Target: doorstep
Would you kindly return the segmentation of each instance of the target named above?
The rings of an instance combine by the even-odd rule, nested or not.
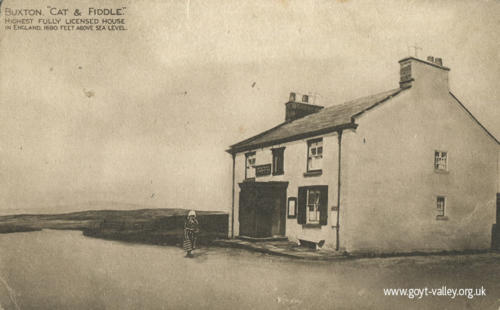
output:
[[[279,241],[288,241],[288,237],[284,236],[280,236],[264,237],[258,238],[246,236],[239,235],[241,236],[236,237],[241,240],[253,242],[260,242]]]
[[[285,240],[267,241],[255,242],[239,239],[217,239],[212,244],[217,246],[224,247],[243,248],[252,251],[274,255],[300,259],[317,260],[335,260],[351,258],[350,256],[343,252],[325,249],[318,250],[302,247],[296,243]]]

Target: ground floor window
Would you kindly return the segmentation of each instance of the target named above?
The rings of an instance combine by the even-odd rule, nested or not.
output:
[[[306,223],[308,223],[319,224],[319,217],[320,209],[319,211],[320,191],[318,190],[311,189],[307,190],[307,196],[306,217]]]
[[[445,217],[445,216],[446,198],[443,196],[437,196],[436,202],[437,210],[436,208],[437,213],[437,217]]]
[[[323,225],[327,225],[328,209],[328,186],[308,186],[306,187],[299,187],[298,200],[298,206],[297,215],[298,223],[300,224]]]

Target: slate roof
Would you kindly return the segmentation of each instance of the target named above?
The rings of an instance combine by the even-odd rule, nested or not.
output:
[[[360,98],[337,105],[327,107],[317,112],[298,119],[280,124],[277,126],[250,138],[230,146],[229,153],[235,153],[253,149],[296,140],[308,137],[327,133],[346,128],[356,128],[357,125],[353,122],[353,117],[359,115],[381,103],[386,101],[404,91],[407,88],[398,88],[369,96]]]

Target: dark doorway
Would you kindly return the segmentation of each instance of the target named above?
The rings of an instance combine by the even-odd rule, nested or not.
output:
[[[281,235],[285,235],[286,207],[286,190],[289,182],[244,182],[239,184],[240,188],[239,211],[240,235],[258,238],[277,236]]]

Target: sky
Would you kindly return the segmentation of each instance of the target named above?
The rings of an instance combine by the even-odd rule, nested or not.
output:
[[[497,84],[500,77],[500,1],[297,1],[275,0],[240,1],[165,1],[155,0],[115,1],[3,0],[0,18],[0,214],[31,212],[51,212],[70,211],[89,202],[116,202],[157,208],[174,207],[204,210],[229,210],[231,206],[231,156],[225,152],[229,146],[284,121],[285,104],[291,91],[316,94],[318,104],[329,106],[359,97],[399,87],[399,60],[415,52],[407,47],[417,44],[420,59],[430,55],[443,58],[444,65],[450,68],[450,89],[464,104],[496,137],[500,137],[500,89]],[[5,8],[45,8],[49,6],[73,9],[126,7],[126,32],[5,31]]]

